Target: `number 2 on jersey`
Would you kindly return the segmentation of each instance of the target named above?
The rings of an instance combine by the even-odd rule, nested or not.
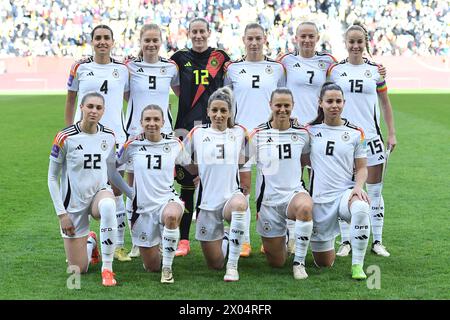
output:
[[[209,71],[207,70],[193,70],[193,72],[195,76],[195,84],[198,85],[208,85],[209,83],[208,79],[209,75]]]
[[[156,76],[154,76],[150,75],[149,78],[149,89],[153,90],[156,89]]]

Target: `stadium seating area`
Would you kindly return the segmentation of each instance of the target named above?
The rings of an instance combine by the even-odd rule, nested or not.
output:
[[[140,25],[151,22],[162,25],[165,44],[161,54],[166,57],[173,52],[188,45],[187,28],[189,20],[196,16],[203,16],[211,22],[212,32],[210,44],[225,49],[235,58],[240,56],[244,50],[239,40],[247,23],[257,21],[267,29],[268,39],[268,54],[272,56],[295,48],[292,41],[296,26],[302,21],[308,20],[316,22],[321,32],[320,46],[338,56],[344,55],[342,35],[349,24],[356,20],[363,22],[370,31],[372,53],[379,55],[450,55],[450,5],[448,1],[421,0],[315,0],[302,1],[294,0],[200,0],[193,1],[181,0],[14,0],[0,2],[0,57],[17,56],[69,56],[77,58],[92,52],[89,44],[91,28],[99,23],[108,24],[115,32],[116,47],[114,55],[119,57],[137,52]]]

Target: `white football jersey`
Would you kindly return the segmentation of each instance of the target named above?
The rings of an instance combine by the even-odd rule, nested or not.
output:
[[[172,118],[169,108],[169,98],[171,86],[178,86],[179,82],[178,67],[173,61],[161,58],[155,63],[145,63],[142,58],[139,57],[125,62],[130,72],[130,95],[128,103],[126,119],[126,132],[132,136],[136,136],[142,132],[142,128],[140,122],[142,110],[148,105],[153,104],[160,106],[163,111],[165,123],[161,131],[169,135],[172,131]]]
[[[93,91],[102,94],[105,100],[105,112],[101,120],[102,123],[114,131],[118,143],[124,143],[126,140],[123,124],[123,97],[125,92],[129,91],[129,75],[127,67],[123,64],[113,59],[107,64],[99,64],[94,61],[92,56],[86,60],[74,64],[71,69],[68,84],[68,91],[77,91],[77,102],[74,122],[81,120],[82,115],[79,107],[83,96],[87,93]]]
[[[193,155],[194,162],[198,165],[200,184],[199,194],[197,204],[201,210],[215,210],[224,205],[234,192],[238,191],[239,187],[239,162],[243,163],[244,149],[248,139],[247,130],[240,125],[236,125],[232,128],[228,128],[223,131],[219,131],[210,127],[210,124],[194,127],[188,135],[185,141],[186,148],[189,154]]]
[[[115,143],[114,133],[109,129],[99,123],[96,135],[82,132],[78,121],[77,123],[64,129],[57,134],[54,140],[50,156],[50,160],[62,164],[62,168],[60,182],[60,189],[64,206],[67,212],[75,213],[83,210],[90,206],[93,198],[98,191],[108,187],[107,163],[115,163]]]
[[[283,56],[280,60],[286,70],[287,78],[286,83],[286,87],[292,91],[294,99],[294,107],[292,116],[297,118],[298,122],[304,124],[311,122],[317,117],[318,109],[318,100],[321,88],[326,79],[326,72],[330,65],[337,62],[333,56],[327,53],[321,53],[315,52],[314,56],[310,58],[304,58],[299,55],[297,51]]]
[[[183,145],[181,141],[174,136],[162,134],[162,139],[158,142],[152,142],[148,140],[142,134],[126,142],[117,155],[117,162],[121,165],[129,162],[132,166],[134,174],[134,180],[135,198],[133,202],[133,211],[138,213],[151,212],[158,209],[161,205],[177,195],[173,186],[174,182],[175,164],[184,164],[190,162]]]
[[[377,136],[381,136],[380,123],[380,113],[377,93],[383,91],[387,90],[386,84],[384,78],[379,74],[377,65],[364,57],[364,63],[360,65],[354,65],[349,63],[347,59],[337,64],[330,66],[327,73],[330,80],[339,85],[342,89],[344,94],[345,104],[342,116],[355,125],[363,129],[367,139],[371,139]]]
[[[319,203],[327,203],[332,201],[339,197],[346,190],[354,187],[354,162],[356,158],[366,158],[367,154],[365,142],[364,131],[345,120],[345,124],[340,126],[329,126],[324,123],[310,126],[308,128],[311,138],[311,147],[310,156],[312,171],[310,182],[310,192],[314,202]]]
[[[234,113],[235,117],[235,123],[245,126],[248,130],[252,130],[262,123],[268,121],[271,112],[269,104],[272,92],[279,87],[285,86],[286,81],[285,70],[281,63],[275,61],[265,57],[264,61],[252,62],[242,59],[228,65],[225,76],[224,85],[231,85],[234,93],[235,107]]]
[[[261,125],[252,132],[250,136],[250,156],[255,159],[257,167],[257,186],[256,190],[257,208],[261,203],[268,206],[273,206],[288,201],[293,192],[304,190],[301,181],[301,155],[309,152],[309,136],[308,132],[304,127],[295,125],[291,121],[291,128],[282,131],[272,128],[270,121]]]

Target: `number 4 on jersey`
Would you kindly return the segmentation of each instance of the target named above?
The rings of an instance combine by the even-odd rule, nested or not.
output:
[[[100,89],[101,92],[104,92],[104,94],[107,94],[108,90],[108,82],[109,81],[105,80],[102,85]]]

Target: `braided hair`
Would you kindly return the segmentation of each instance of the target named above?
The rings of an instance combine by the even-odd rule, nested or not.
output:
[[[372,57],[369,45],[369,38],[367,30],[363,25],[363,24],[357,21],[355,21],[346,31],[344,36],[345,36],[346,39],[348,34],[351,31],[361,31],[364,35],[366,47],[367,52],[372,59]]]

